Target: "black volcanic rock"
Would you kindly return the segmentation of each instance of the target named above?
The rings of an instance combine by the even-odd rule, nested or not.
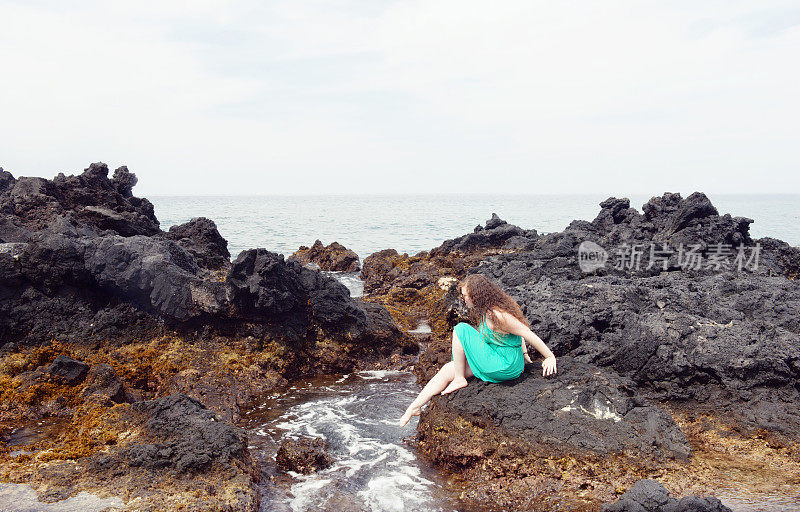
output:
[[[60,355],[49,365],[49,374],[57,380],[62,382],[67,385],[74,385],[83,381],[89,369],[89,365],[81,361],[78,361],[66,355]]]
[[[130,189],[136,181],[135,176],[124,168],[117,169],[114,180],[108,179],[108,167],[103,163],[93,163],[82,174],[67,176],[60,172],[52,181],[37,177],[19,177],[12,186],[0,191],[0,211],[6,216],[0,226],[0,237],[9,242],[27,241],[31,233],[43,229],[57,217],[67,217],[72,225],[83,224],[100,233],[108,231],[125,236],[138,234],[151,235],[159,232],[159,225],[154,213],[153,205],[147,200],[130,195]],[[13,177],[6,174],[4,181],[8,184]]]
[[[138,181],[138,178],[134,174],[129,172],[127,166],[121,166],[115,170],[112,180],[112,182],[115,186],[118,192],[125,198],[132,198],[132,189]]]
[[[539,365],[528,365],[522,375],[516,379],[499,383],[490,383],[471,378],[469,385],[450,394],[434,398],[462,415],[488,417],[505,430],[537,445],[557,446],[560,451],[568,452],[624,453],[630,455],[659,455],[686,461],[691,450],[686,439],[669,414],[641,396],[633,382],[611,370],[579,362],[568,356],[558,358],[558,371],[554,376],[542,377]]]
[[[600,203],[601,211],[590,225],[595,234],[606,242],[614,244],[625,242],[632,243],[636,241],[668,243],[676,248],[681,244],[699,243],[704,250],[716,243],[753,245],[753,241],[749,234],[749,226],[754,220],[744,217],[732,217],[728,214],[720,215],[705,194],[696,192],[684,199],[677,193],[665,193],[660,197],[653,197],[643,207],[643,214],[630,207],[628,198],[610,198]],[[571,229],[572,223],[565,232]]]
[[[20,273],[28,284],[44,294],[52,297],[71,289],[86,289],[107,294],[137,305],[151,312],[179,320],[184,320],[202,313],[212,313],[222,310],[224,301],[224,284],[202,280],[197,276],[198,266],[191,254],[172,241],[138,235],[127,237],[116,235],[89,237],[42,231],[34,234],[23,249],[19,258]],[[15,265],[6,258],[7,264],[12,272]]]
[[[10,172],[6,171],[0,166],[0,193],[4,192],[14,185],[16,180]]]
[[[113,295],[138,304],[160,315],[179,320],[186,320],[203,314],[221,312],[225,307],[224,289],[222,283],[204,280],[197,276],[198,265],[192,256],[176,243],[142,236],[126,237],[112,235],[91,239],[86,244],[84,264],[99,288]]]
[[[752,427],[761,427],[795,438],[800,435],[800,351],[800,283],[792,278],[800,267],[800,249],[770,238],[752,240],[747,229],[752,219],[719,215],[704,195],[696,192],[684,200],[676,193],[653,198],[644,206],[644,216],[629,207],[628,200],[611,198],[601,203],[602,210],[592,222],[574,221],[562,232],[540,236],[528,250],[489,257],[470,270],[493,278],[518,301],[535,331],[558,356],[570,355],[579,361],[595,365],[628,377],[650,398],[680,402],[690,400],[715,411],[722,411]],[[704,261],[715,253],[715,244],[742,245],[749,257],[760,246],[758,265],[690,269],[680,267],[677,254],[671,255],[665,269],[660,262],[647,269],[649,256],[645,250],[640,268],[614,268],[610,262],[595,271],[584,272],[578,266],[578,247],[588,239],[609,251],[623,243],[667,243],[677,251],[679,244],[696,244]]]
[[[367,324],[366,312],[350,298],[349,289],[333,278],[303,266],[297,260],[285,261],[283,256],[260,248],[243,251],[232,264],[226,280],[227,295],[236,315],[249,319],[279,318],[287,328],[298,332],[308,327],[309,322],[313,320],[320,325],[331,327],[337,325],[351,335],[362,333]]]
[[[229,464],[234,459],[247,457],[247,448],[246,434],[240,429],[220,420],[214,412],[206,408],[201,402],[181,393],[156,399],[132,403],[133,409],[146,415],[147,419],[142,426],[142,441],[128,448],[126,457],[130,466],[173,471],[177,473],[193,473],[206,469],[212,464]]]
[[[228,243],[218,232],[216,224],[210,219],[203,217],[196,217],[183,224],[170,227],[166,235],[168,239],[175,241],[191,254],[200,266],[214,270],[225,268],[230,265],[230,254],[227,247]]]
[[[211,336],[217,334],[262,337],[267,335],[293,341],[323,336],[379,345],[398,343],[395,334],[371,331],[377,324],[367,318],[366,308],[351,298],[346,287],[333,278],[260,248],[242,252],[232,264],[226,242],[212,220],[200,216],[165,232],[160,230],[150,202],[131,193],[137,177],[123,166],[109,179],[107,165],[95,162],[80,175],[66,176],[61,172],[52,180],[34,177],[15,178],[9,173],[0,170],[0,335],[4,340],[31,343],[57,337],[78,342],[97,336],[121,341],[164,334],[168,329]]]
[[[59,233],[39,232],[33,234],[29,242],[23,245],[18,258],[6,260],[9,264],[10,269],[18,268],[20,274],[31,285],[43,293],[53,295],[62,286],[84,287],[90,285],[90,274],[84,266],[84,246],[80,238]]]
[[[253,318],[284,315],[298,308],[298,304],[303,287],[297,272],[290,272],[282,254],[273,253],[264,249],[251,249],[241,253],[233,263],[226,281],[231,302],[242,316]]]
[[[482,249],[493,248],[511,248],[525,247],[539,236],[535,229],[526,230],[500,219],[496,213],[492,213],[492,217],[482,226],[476,226],[473,232],[454,239],[445,240],[439,247],[430,250],[431,256],[453,252],[467,253]]]

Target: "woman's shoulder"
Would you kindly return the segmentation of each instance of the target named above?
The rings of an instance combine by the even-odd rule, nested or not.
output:
[[[496,325],[497,324],[503,325],[507,323],[507,319],[511,314],[504,310],[498,307],[491,307],[492,315],[492,319]]]
[[[509,314],[504,309],[495,306],[490,308],[493,314],[497,317],[501,317],[504,315]]]
[[[508,334],[505,328],[506,320],[504,316],[508,314],[503,310],[498,308],[491,308],[492,314],[490,320],[492,323],[490,328],[489,324],[484,316],[484,322],[488,328],[500,334]]]
[[[502,331],[507,334],[511,334],[510,330],[516,330],[515,326],[518,322],[516,316],[509,312],[500,308],[491,308],[494,312],[494,318],[493,329]]]

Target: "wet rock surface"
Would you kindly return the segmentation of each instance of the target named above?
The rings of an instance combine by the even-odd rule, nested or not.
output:
[[[300,473],[308,474],[328,467],[332,465],[334,461],[332,457],[327,453],[327,444],[322,438],[309,438],[306,437],[298,439],[287,439],[282,442],[276,454],[276,463],[279,468],[284,471],[294,471]]]

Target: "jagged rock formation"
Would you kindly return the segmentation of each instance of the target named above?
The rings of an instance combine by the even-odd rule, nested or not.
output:
[[[167,238],[174,241],[189,252],[195,259],[200,267],[214,271],[228,268],[230,254],[227,247],[228,243],[219,233],[215,223],[210,219],[203,217],[196,217],[183,224],[171,226],[166,234]]]
[[[536,332],[558,356],[568,354],[579,360],[631,378],[648,396],[659,400],[688,401],[729,414],[753,428],[759,427],[797,439],[800,433],[796,404],[800,404],[800,283],[790,278],[800,267],[800,250],[768,237],[753,241],[747,232],[751,219],[718,214],[705,195],[697,192],[682,200],[678,194],[666,194],[645,204],[643,215],[629,208],[627,200],[609,199],[600,204],[603,208],[593,222],[574,221],[562,232],[540,237],[529,251],[492,257],[469,271],[489,275],[517,299]],[[610,263],[592,272],[582,272],[577,265],[579,244],[588,240],[610,250],[625,242],[666,243],[676,251],[647,270],[651,255],[646,251],[640,268],[617,268]],[[735,248],[729,256],[730,268],[681,267],[677,247],[698,244],[702,262],[713,261],[719,244],[742,245],[748,258],[759,249],[758,265],[734,266]]]
[[[99,234],[114,233],[124,236],[141,235],[153,235],[159,232],[159,224],[154,214],[153,204],[146,199],[132,196],[132,188],[138,180],[124,165],[116,170],[112,178],[108,179],[108,167],[102,163],[93,163],[82,174],[66,176],[61,172],[52,180],[36,177],[22,177],[15,179],[12,174],[0,168],[0,211],[0,242],[26,242],[34,232],[44,229],[61,218],[74,225],[83,225]]]
[[[3,170],[0,179],[0,310],[0,332],[4,341],[31,343],[56,337],[76,341],[102,337],[124,341],[173,332],[210,337],[215,334],[277,338],[290,343],[309,343],[321,336],[365,344],[375,349],[395,342],[368,329],[387,317],[351,298],[346,287],[332,278],[261,248],[244,251],[231,263],[226,241],[221,237],[213,221],[201,217],[161,232],[150,201],[131,195],[137,178],[124,167],[117,169],[110,180],[106,164],[95,163],[78,176],[58,176],[52,180],[25,177],[17,179]],[[396,329],[390,335],[409,348],[412,342]]]
[[[536,332],[559,358],[559,373],[553,378],[543,378],[538,364],[528,365],[521,378],[506,384],[488,384],[472,379],[469,385],[447,396],[435,397],[419,419],[419,439],[424,452],[440,465],[459,471],[475,488],[471,493],[477,501],[517,507],[536,491],[554,510],[578,506],[551,500],[554,495],[600,504],[632,478],[660,473],[681,474],[686,456],[692,461],[691,446],[669,414],[676,407],[691,417],[706,414],[724,424],[727,442],[746,444],[748,436],[764,436],[791,473],[800,460],[795,460],[800,429],[800,283],[800,250],[774,238],[752,239],[748,231],[753,219],[720,214],[704,194],[697,192],[686,198],[669,193],[651,199],[639,214],[625,199],[608,198],[593,221],[574,220],[563,232],[514,238],[517,249],[485,254],[470,268],[445,267],[452,279],[447,290],[424,305],[432,318],[433,339],[414,367],[423,385],[450,358],[452,326],[467,319],[453,282],[471,273],[481,273],[495,280],[517,300]],[[365,271],[388,310],[407,308],[398,283],[430,283],[434,271],[419,272],[387,250],[373,263],[365,261]],[[628,419],[632,403],[653,407],[647,418]],[[687,490],[710,480],[674,478],[676,487]],[[558,470],[559,456],[575,458],[570,470]],[[614,458],[614,468],[597,461],[598,452]],[[513,478],[518,472],[531,475],[526,485]],[[461,244],[448,242],[455,259]],[[442,259],[448,251],[435,250]]]
[[[329,271],[358,272],[361,268],[358,255],[353,251],[347,248],[335,241],[325,247],[320,240],[316,240],[311,247],[306,246],[302,246],[286,259],[289,261],[295,259],[299,261],[302,265],[315,264],[320,270]]]
[[[351,298],[348,289],[330,276],[262,248],[245,250],[231,262],[226,242],[211,219],[200,217],[162,232],[150,201],[132,196],[137,177],[121,166],[109,179],[107,165],[96,162],[79,175],[17,179],[0,168],[0,420],[0,480],[32,483],[42,499],[57,500],[84,489],[124,497],[127,510],[259,510],[258,465],[251,459],[243,433],[228,422],[239,420],[242,408],[255,397],[294,378],[325,372],[347,372],[380,364],[400,364],[419,350],[414,340],[399,329],[383,306]],[[67,425],[54,435],[26,447],[30,454],[16,455],[5,443],[12,430],[6,426],[49,416]]]

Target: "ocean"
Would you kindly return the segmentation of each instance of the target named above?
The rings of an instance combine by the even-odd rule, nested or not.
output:
[[[362,261],[372,253],[389,248],[411,255],[436,247],[444,241],[473,231],[476,225],[484,225],[494,212],[504,220],[525,229],[535,229],[540,233],[561,231],[574,219],[593,220],[600,210],[599,204],[608,195],[415,195],[182,196],[149,196],[162,229],[202,216],[212,219],[227,242],[232,261],[243,250],[260,247],[288,256],[302,245],[311,246],[317,238],[327,245],[335,241],[356,252]],[[794,246],[800,245],[800,195],[707,195],[719,212],[754,219],[750,227],[751,237],[769,236],[783,240]],[[638,211],[652,196],[627,196]]]

